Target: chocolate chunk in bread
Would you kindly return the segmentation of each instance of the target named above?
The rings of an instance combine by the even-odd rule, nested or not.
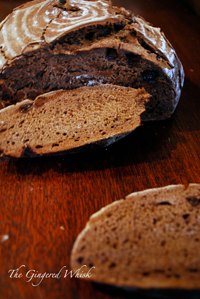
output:
[[[57,91],[42,95],[36,98],[35,101],[27,100],[17,104],[5,108],[0,111],[0,151],[5,155],[15,157],[49,154],[65,151],[101,141],[103,145],[107,145],[128,134],[141,124],[141,114],[145,109],[145,105],[150,98],[150,95],[146,93],[144,89],[136,89],[110,85],[104,85],[102,86],[84,87],[72,90],[64,91]]]
[[[159,28],[155,28],[141,18],[136,16],[123,8],[112,6],[110,2],[105,0],[94,1],[76,0],[57,5],[59,1],[47,0],[35,0],[21,6],[13,11],[0,25],[0,42],[1,46],[0,57],[0,90],[1,106],[6,106],[28,98],[32,99],[45,92],[62,89],[73,89],[84,86],[111,84],[136,88],[144,88],[152,96],[146,107],[146,110],[142,117],[143,120],[165,119],[171,116],[175,109],[179,100],[184,79],[183,68],[173,48]]]
[[[138,192],[131,194],[124,200],[116,201],[102,209],[91,217],[85,228],[78,237],[73,248],[71,258],[71,265],[74,272],[82,266],[87,265],[81,269],[86,274],[91,267],[95,267],[92,272],[91,281],[124,287],[128,287],[168,289],[200,289],[200,253],[199,249],[200,245],[200,207],[199,203],[200,193],[200,184],[191,184],[187,187],[180,185],[175,185]]]

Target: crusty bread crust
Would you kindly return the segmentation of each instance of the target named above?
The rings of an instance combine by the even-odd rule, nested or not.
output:
[[[199,250],[200,240],[200,223],[199,219],[200,203],[200,184],[191,184],[186,187],[182,185],[175,185],[152,189],[133,193],[121,200],[114,202],[92,215],[87,225],[77,238],[72,251],[71,258],[71,266],[74,271],[78,269],[81,265],[94,266],[95,268],[90,280],[102,283],[123,287],[178,289],[200,289],[200,254]]]
[[[184,72],[181,64],[174,49],[160,29],[153,26],[141,18],[123,8],[112,6],[111,1],[101,0],[97,1],[69,0],[63,5],[53,0],[33,0],[15,9],[0,25],[0,42],[1,46],[0,53],[0,109],[9,105],[28,98],[33,100],[39,95],[53,90],[66,89],[72,89],[86,85],[110,84],[144,88],[152,97],[143,116],[142,121],[167,119],[172,115],[179,101],[184,81]]]

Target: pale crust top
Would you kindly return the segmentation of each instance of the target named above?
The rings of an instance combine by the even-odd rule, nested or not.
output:
[[[111,2],[106,0],[67,0],[66,4],[60,5],[58,0],[34,0],[18,7],[0,24],[0,70],[2,71],[16,59],[25,53],[34,51],[42,47],[46,47],[50,44],[66,36],[70,33],[77,31],[82,28],[98,25],[105,25],[122,22],[129,24],[124,28],[136,33],[136,38],[142,40],[153,52],[157,54],[166,61],[167,66],[164,67],[161,60],[157,59],[157,63],[167,75],[174,86],[175,94],[175,106],[177,105],[184,82],[184,72],[183,67],[174,49],[160,29],[153,26],[141,18],[136,16],[125,9],[112,6]],[[81,49],[77,48],[77,52]],[[132,40],[129,44],[132,45]],[[132,51],[132,46],[131,49],[126,49]],[[149,59],[152,57],[149,54]]]
[[[4,66],[7,60],[12,60],[26,51],[30,51],[39,48],[41,44],[50,43],[68,33],[87,26],[95,24],[104,24],[107,22],[115,22],[123,17],[112,7],[108,1],[102,0],[91,1],[83,0],[67,0],[66,5],[60,5],[58,0],[34,0],[15,9],[0,25],[0,43],[1,47],[0,58],[0,68]]]

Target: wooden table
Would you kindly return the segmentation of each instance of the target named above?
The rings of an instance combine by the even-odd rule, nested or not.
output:
[[[200,182],[200,91],[199,87],[200,81],[200,28],[199,19],[181,1],[132,0],[128,1],[115,1],[115,3],[122,4],[140,14],[157,26],[161,26],[176,49],[184,65],[186,76],[186,81],[181,100],[175,115],[169,120],[144,126],[127,138],[107,149],[84,152],[79,155],[75,155],[14,161],[0,161],[0,291],[0,299],[41,299],[63,299],[82,299],[137,298],[132,294],[112,292],[101,287],[73,279],[46,279],[37,287],[33,287],[24,277],[9,278],[8,270],[17,268],[24,264],[23,275],[30,269],[40,272],[58,272],[64,265],[70,270],[69,259],[71,249],[76,236],[83,228],[89,216],[103,206],[134,191],[178,183]],[[9,1],[0,0],[0,18],[3,19],[12,8],[23,2],[15,0]]]

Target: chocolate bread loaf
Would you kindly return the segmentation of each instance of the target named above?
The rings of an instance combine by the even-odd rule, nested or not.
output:
[[[200,184],[191,184],[186,187],[182,185],[174,185],[132,193],[124,200],[116,201],[102,209],[92,216],[85,228],[78,237],[73,248],[71,258],[71,266],[74,271],[81,269],[86,274],[90,269],[91,275],[85,277],[92,281],[124,287],[133,287],[149,289],[200,289],[200,220],[199,216],[200,208]]]
[[[15,9],[0,25],[0,104],[1,108],[28,98],[33,99],[40,94],[59,89],[72,89],[84,86],[111,84],[136,88],[143,87],[152,96],[150,101],[146,104],[146,109],[142,116],[143,120],[167,119],[174,111],[179,100],[184,78],[183,68],[173,48],[159,28],[153,27],[141,18],[136,16],[123,8],[113,7],[110,2],[105,0],[69,0],[65,1],[55,0],[34,0]]]

